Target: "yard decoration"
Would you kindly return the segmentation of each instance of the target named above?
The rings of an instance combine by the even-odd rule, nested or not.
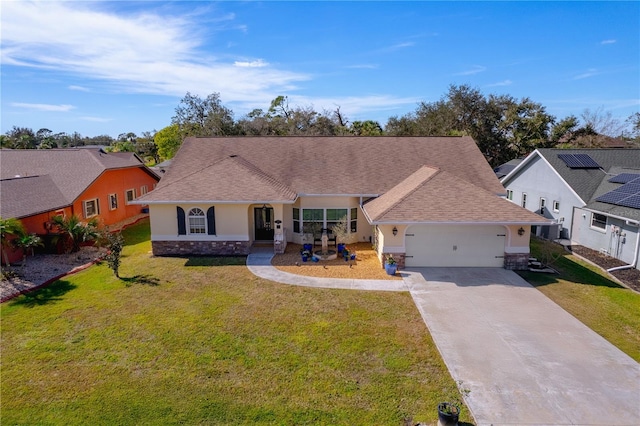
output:
[[[460,412],[459,406],[449,402],[442,402],[438,404],[438,411],[439,425],[446,426],[457,426]]]
[[[397,271],[397,264],[395,260],[391,254],[387,259],[385,263],[385,270],[388,275],[395,275]]]

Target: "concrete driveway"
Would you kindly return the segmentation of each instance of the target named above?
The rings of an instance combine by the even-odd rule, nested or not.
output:
[[[467,390],[466,401],[479,425],[640,425],[640,365],[580,322],[511,271],[497,268],[427,268],[402,270],[413,298],[449,370],[463,391]]]

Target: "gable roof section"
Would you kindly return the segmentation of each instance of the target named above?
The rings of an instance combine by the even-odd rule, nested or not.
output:
[[[60,209],[71,204],[71,200],[67,199],[60,191],[50,176],[34,176],[22,178],[6,179],[1,181],[0,202],[0,216],[6,218],[20,218],[48,211]]]
[[[494,194],[504,194],[505,190],[482,155],[472,138],[468,137],[240,137],[187,138],[174,158],[172,165],[154,191],[143,197],[139,201],[154,203],[170,202],[183,198],[170,186],[195,173],[194,179],[200,186],[206,182],[199,172],[234,154],[254,166],[280,186],[299,195],[332,195],[377,196],[384,193],[424,165],[429,164],[471,182]],[[221,189],[215,188],[215,182],[209,182],[200,194],[205,200],[228,201],[238,200],[243,182],[236,178],[244,173],[238,162],[239,171],[225,170],[237,179],[228,180],[218,174],[214,179],[224,179],[227,186],[224,195]]]
[[[45,211],[52,202],[48,196],[41,197],[39,190],[34,184],[35,180],[12,182],[17,177],[23,178],[39,176],[42,182],[50,188],[51,182],[57,190],[53,190],[48,194],[60,196],[60,202],[69,205],[99,177],[104,171],[128,168],[140,168],[155,178],[159,179],[157,175],[145,167],[141,159],[133,153],[106,153],[100,149],[75,148],[73,149],[27,150],[0,150],[0,175],[3,197],[3,202],[14,203],[25,203],[20,210],[22,217]],[[30,191],[14,192],[7,192],[7,199],[4,191],[12,191],[19,185],[30,187]],[[32,205],[31,213],[25,213],[24,207]],[[10,193],[22,199],[16,200],[8,198]],[[48,175],[48,180],[43,179]]]
[[[547,224],[551,222],[538,215],[520,207],[448,172],[431,167],[424,166],[384,194],[364,205],[363,209],[370,222],[374,224],[389,223],[457,223],[510,224]]]
[[[586,202],[592,199],[596,191],[601,184],[603,179],[611,177],[606,174],[614,167],[640,168],[640,149],[538,149],[538,151],[545,159],[558,173],[567,184]],[[587,154],[600,165],[600,169],[572,169],[566,165],[562,159],[558,158],[558,154]]]
[[[155,190],[144,197],[145,202],[161,201],[167,197],[179,202],[200,202],[205,201],[228,202],[275,202],[292,203],[297,197],[296,193],[246,160],[239,156],[229,156],[199,170],[193,170],[188,174],[175,179],[163,186],[160,196]]]

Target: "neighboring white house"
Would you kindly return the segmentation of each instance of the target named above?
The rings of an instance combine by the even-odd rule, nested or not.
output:
[[[392,254],[401,266],[495,266],[517,269],[527,268],[529,254],[529,231],[532,225],[543,225],[551,222],[504,200],[505,191],[471,137],[219,137],[186,139],[156,189],[139,200],[150,207],[152,249],[155,255],[204,255],[249,254],[255,242],[271,242],[276,253],[284,250],[288,242],[313,243],[316,238],[310,230],[315,227],[330,229],[344,216],[348,220],[350,233],[345,242],[370,241],[375,244],[380,260]]]
[[[640,149],[537,149],[501,180],[507,191],[507,198],[531,211],[553,220],[556,225],[536,227],[534,234],[551,239],[570,239],[571,243],[584,246],[610,255],[638,268],[638,260],[640,240]]]

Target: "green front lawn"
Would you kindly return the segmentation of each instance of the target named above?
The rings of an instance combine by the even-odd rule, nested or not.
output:
[[[540,259],[550,260],[552,267],[558,271],[559,275],[528,272],[520,273],[526,280],[567,311],[640,363],[640,294],[619,285],[607,277],[601,269],[566,252],[559,245],[545,241],[533,239],[531,245],[532,255]]]
[[[208,258],[151,258],[147,221],[126,231],[127,244],[120,272],[124,279],[119,282],[105,264],[96,266],[2,305],[1,380],[2,424],[174,424],[401,425],[405,418],[436,424],[436,405],[441,401],[461,398],[409,294],[301,288],[273,283],[253,276],[245,267],[243,258],[216,259]],[[468,410],[464,409],[461,420],[470,421]]]

